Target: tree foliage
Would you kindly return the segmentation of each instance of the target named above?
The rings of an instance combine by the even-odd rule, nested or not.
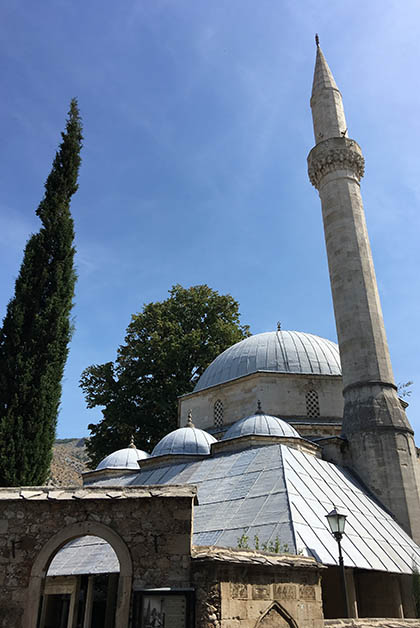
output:
[[[0,333],[0,485],[31,485],[44,483],[48,476],[61,393],[61,383],[71,335],[70,313],[74,294],[75,277],[74,264],[74,231],[69,202],[77,189],[82,133],[80,118],[76,100],[72,100],[66,127],[50,173],[45,184],[45,195],[36,212],[42,223],[39,232],[31,236],[26,245],[22,264],[15,285],[15,296],[10,300]]]
[[[94,466],[110,452],[128,446],[130,436],[134,434],[137,447],[149,450],[169,431],[177,427],[177,400],[178,396],[192,391],[196,381],[211,361],[225,349],[249,335],[249,328],[240,324],[238,304],[230,295],[220,295],[205,285],[194,286],[188,289],[176,284],[169,292],[169,298],[161,302],[155,302],[145,305],[142,312],[133,316],[126,333],[125,344],[119,347],[116,361],[88,367],[82,374],[81,386],[85,394],[88,407],[103,406],[103,419],[97,424],[88,425],[92,435],[87,447]]]

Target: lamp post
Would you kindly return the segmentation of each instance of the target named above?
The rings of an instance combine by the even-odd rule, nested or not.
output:
[[[326,515],[327,520],[332,534],[335,538],[338,545],[339,559],[339,563],[341,575],[343,594],[345,602],[346,616],[350,618],[347,588],[344,565],[341,547],[341,542],[344,532],[347,515],[339,512],[337,508],[334,508],[331,512]]]

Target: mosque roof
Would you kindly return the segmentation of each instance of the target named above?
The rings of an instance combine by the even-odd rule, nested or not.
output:
[[[294,438],[301,438],[298,432],[287,422],[279,418],[270,415],[266,415],[262,410],[258,409],[255,413],[235,422],[225,433],[222,440],[228,440],[244,436],[255,435],[272,436],[276,436]]]
[[[322,375],[341,375],[341,366],[338,347],[336,343],[312,334],[294,331],[273,331],[254,335],[239,342],[221,353],[207,368],[195,386],[195,392],[257,372],[267,372]]]
[[[96,468],[96,470],[113,469],[139,469],[138,461],[140,460],[149,458],[150,454],[136,448],[132,439],[129,446],[126,448],[118,450],[110,454],[101,461]]]
[[[152,452],[152,457],[172,454],[193,455],[209,455],[211,446],[216,440],[214,437],[205,431],[194,427],[189,416],[189,422],[186,427],[179,428],[171,432],[162,438],[155,447]]]
[[[420,549],[379,503],[346,468],[337,466],[314,456],[281,444],[254,445],[239,451],[223,451],[203,459],[144,469],[137,473],[96,481],[94,485],[104,487],[149,485],[192,484],[197,486],[199,505],[194,508],[194,544],[237,547],[239,538],[246,534],[250,547],[254,547],[254,536],[259,538],[260,550],[263,543],[279,543],[282,549],[293,554],[301,552],[327,565],[337,565],[337,546],[329,530],[325,515],[335,507],[343,509],[348,513],[346,532],[342,541],[345,566],[398,573],[412,573],[413,559],[420,565]]]

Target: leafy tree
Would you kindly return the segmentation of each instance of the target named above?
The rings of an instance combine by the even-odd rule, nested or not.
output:
[[[36,212],[42,223],[39,232],[31,236],[26,245],[23,260],[15,286],[15,294],[9,303],[0,333],[0,485],[31,485],[44,483],[48,477],[61,391],[61,383],[72,329],[70,319],[76,277],[73,263],[75,250],[73,245],[74,235],[73,221],[70,212],[70,201],[77,188],[82,132],[77,100],[72,100],[65,132],[45,185],[45,195]]]
[[[142,312],[133,316],[128,327],[124,345],[119,347],[116,361],[88,367],[82,374],[81,386],[85,394],[88,407],[103,406],[103,419],[97,424],[90,424],[91,438],[87,445],[89,454],[94,465],[111,452],[127,446],[133,433],[137,447],[149,450],[169,431],[177,427],[177,397],[193,390],[196,381],[211,361],[226,348],[250,335],[248,326],[240,325],[238,303],[229,295],[220,295],[205,285],[194,286],[188,289],[176,284],[169,292],[169,298],[161,302],[155,302],[145,305]]]

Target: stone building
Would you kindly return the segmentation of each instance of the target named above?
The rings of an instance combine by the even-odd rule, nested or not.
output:
[[[181,426],[186,423],[188,412],[192,411],[195,425],[220,438],[228,427],[237,420],[251,414],[255,410],[257,399],[264,400],[264,410],[269,414],[286,420],[297,429],[302,436],[309,437],[340,435],[343,412],[342,377],[338,346],[333,342],[308,333],[277,330],[252,336],[227,349],[206,369],[192,393],[182,396],[179,401],[179,417]]]
[[[0,489],[0,626],[32,628],[138,628],[211,628],[320,628],[347,614],[339,574],[337,546],[324,517],[335,507],[347,512],[347,526],[342,542],[351,626],[390,626],[390,621],[358,619],[390,617],[394,626],[419,626],[412,590],[413,568],[420,565],[420,468],[413,434],[393,378],[360,191],[364,162],[360,146],[349,138],[341,95],[318,44],[311,103],[316,144],[308,156],[309,177],[321,200],[339,346],[312,334],[278,329],[249,338],[224,351],[205,371],[193,392],[179,399],[179,428],[164,437],[150,454],[136,449],[134,443],[104,459],[94,471],[85,474],[83,489]]]

